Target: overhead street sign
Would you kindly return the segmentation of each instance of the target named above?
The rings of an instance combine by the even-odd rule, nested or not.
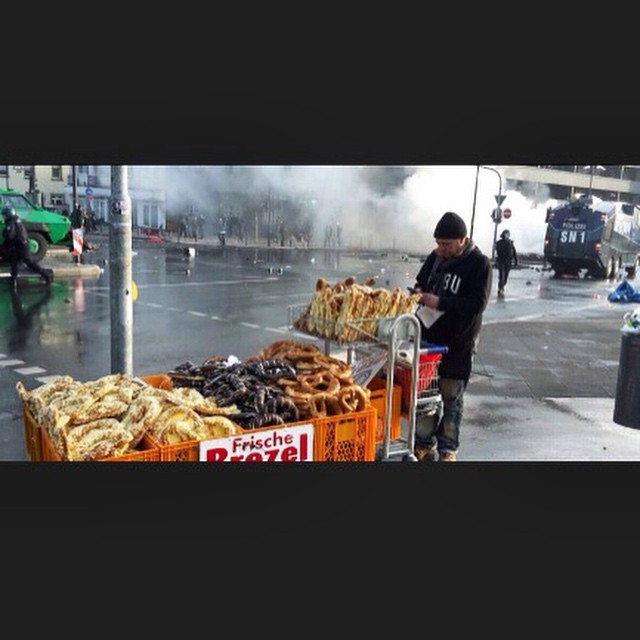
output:
[[[503,203],[506,198],[506,195],[502,194],[495,196],[495,199],[499,207],[502,203]]]

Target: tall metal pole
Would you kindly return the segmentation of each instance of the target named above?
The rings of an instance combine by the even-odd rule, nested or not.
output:
[[[499,225],[500,221],[499,219],[496,219],[494,223],[493,241],[492,244],[491,258],[492,262],[495,259],[496,245],[498,225]],[[499,193],[498,195],[500,199],[502,183],[500,179]]]
[[[480,166],[476,164],[476,170],[475,183],[473,203],[472,213],[469,237],[471,241],[473,238],[473,234],[475,217],[477,196],[479,171]]]
[[[77,169],[76,165],[72,165],[72,202],[71,211],[75,208],[77,201]]]
[[[111,175],[110,241],[109,245],[110,265],[110,280],[111,344],[111,373],[121,373],[131,375],[133,369],[132,342],[133,309],[131,268],[132,252],[131,203],[128,191],[128,172],[126,166],[111,166]]]
[[[500,220],[495,218],[494,223],[494,227],[493,240],[491,254],[491,260],[493,261],[495,257],[495,247],[497,236],[497,231]],[[499,179],[499,190],[498,197],[497,201],[500,203],[502,192],[502,177],[499,171],[491,167],[486,166],[482,166],[482,168],[495,172]],[[498,208],[501,206],[498,204]]]

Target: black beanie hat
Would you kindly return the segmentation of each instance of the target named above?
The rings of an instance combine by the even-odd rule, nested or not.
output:
[[[457,214],[453,212],[445,212],[437,224],[434,231],[434,238],[448,239],[463,238],[467,236],[467,228],[463,219]]]

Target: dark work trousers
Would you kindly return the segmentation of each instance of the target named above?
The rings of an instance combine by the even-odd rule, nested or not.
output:
[[[440,378],[438,384],[442,399],[442,414],[438,419],[428,415],[416,414],[416,426],[415,443],[417,447],[430,448],[436,447],[440,453],[447,452],[457,452],[460,444],[460,429],[462,421],[464,404],[464,394],[469,380]]]
[[[13,249],[8,252],[8,257],[10,264],[10,278],[15,281],[17,277],[20,262],[24,263],[25,266],[33,272],[39,274],[46,282],[49,278],[49,272],[31,259],[28,248],[26,247],[23,249]]]
[[[499,278],[498,279],[498,290],[504,290],[507,283],[508,278],[511,268],[511,261],[502,261],[498,260],[497,265]]]

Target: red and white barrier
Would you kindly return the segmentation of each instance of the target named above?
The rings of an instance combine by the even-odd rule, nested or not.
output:
[[[73,245],[73,256],[80,256],[83,251],[83,229],[72,229]]]

